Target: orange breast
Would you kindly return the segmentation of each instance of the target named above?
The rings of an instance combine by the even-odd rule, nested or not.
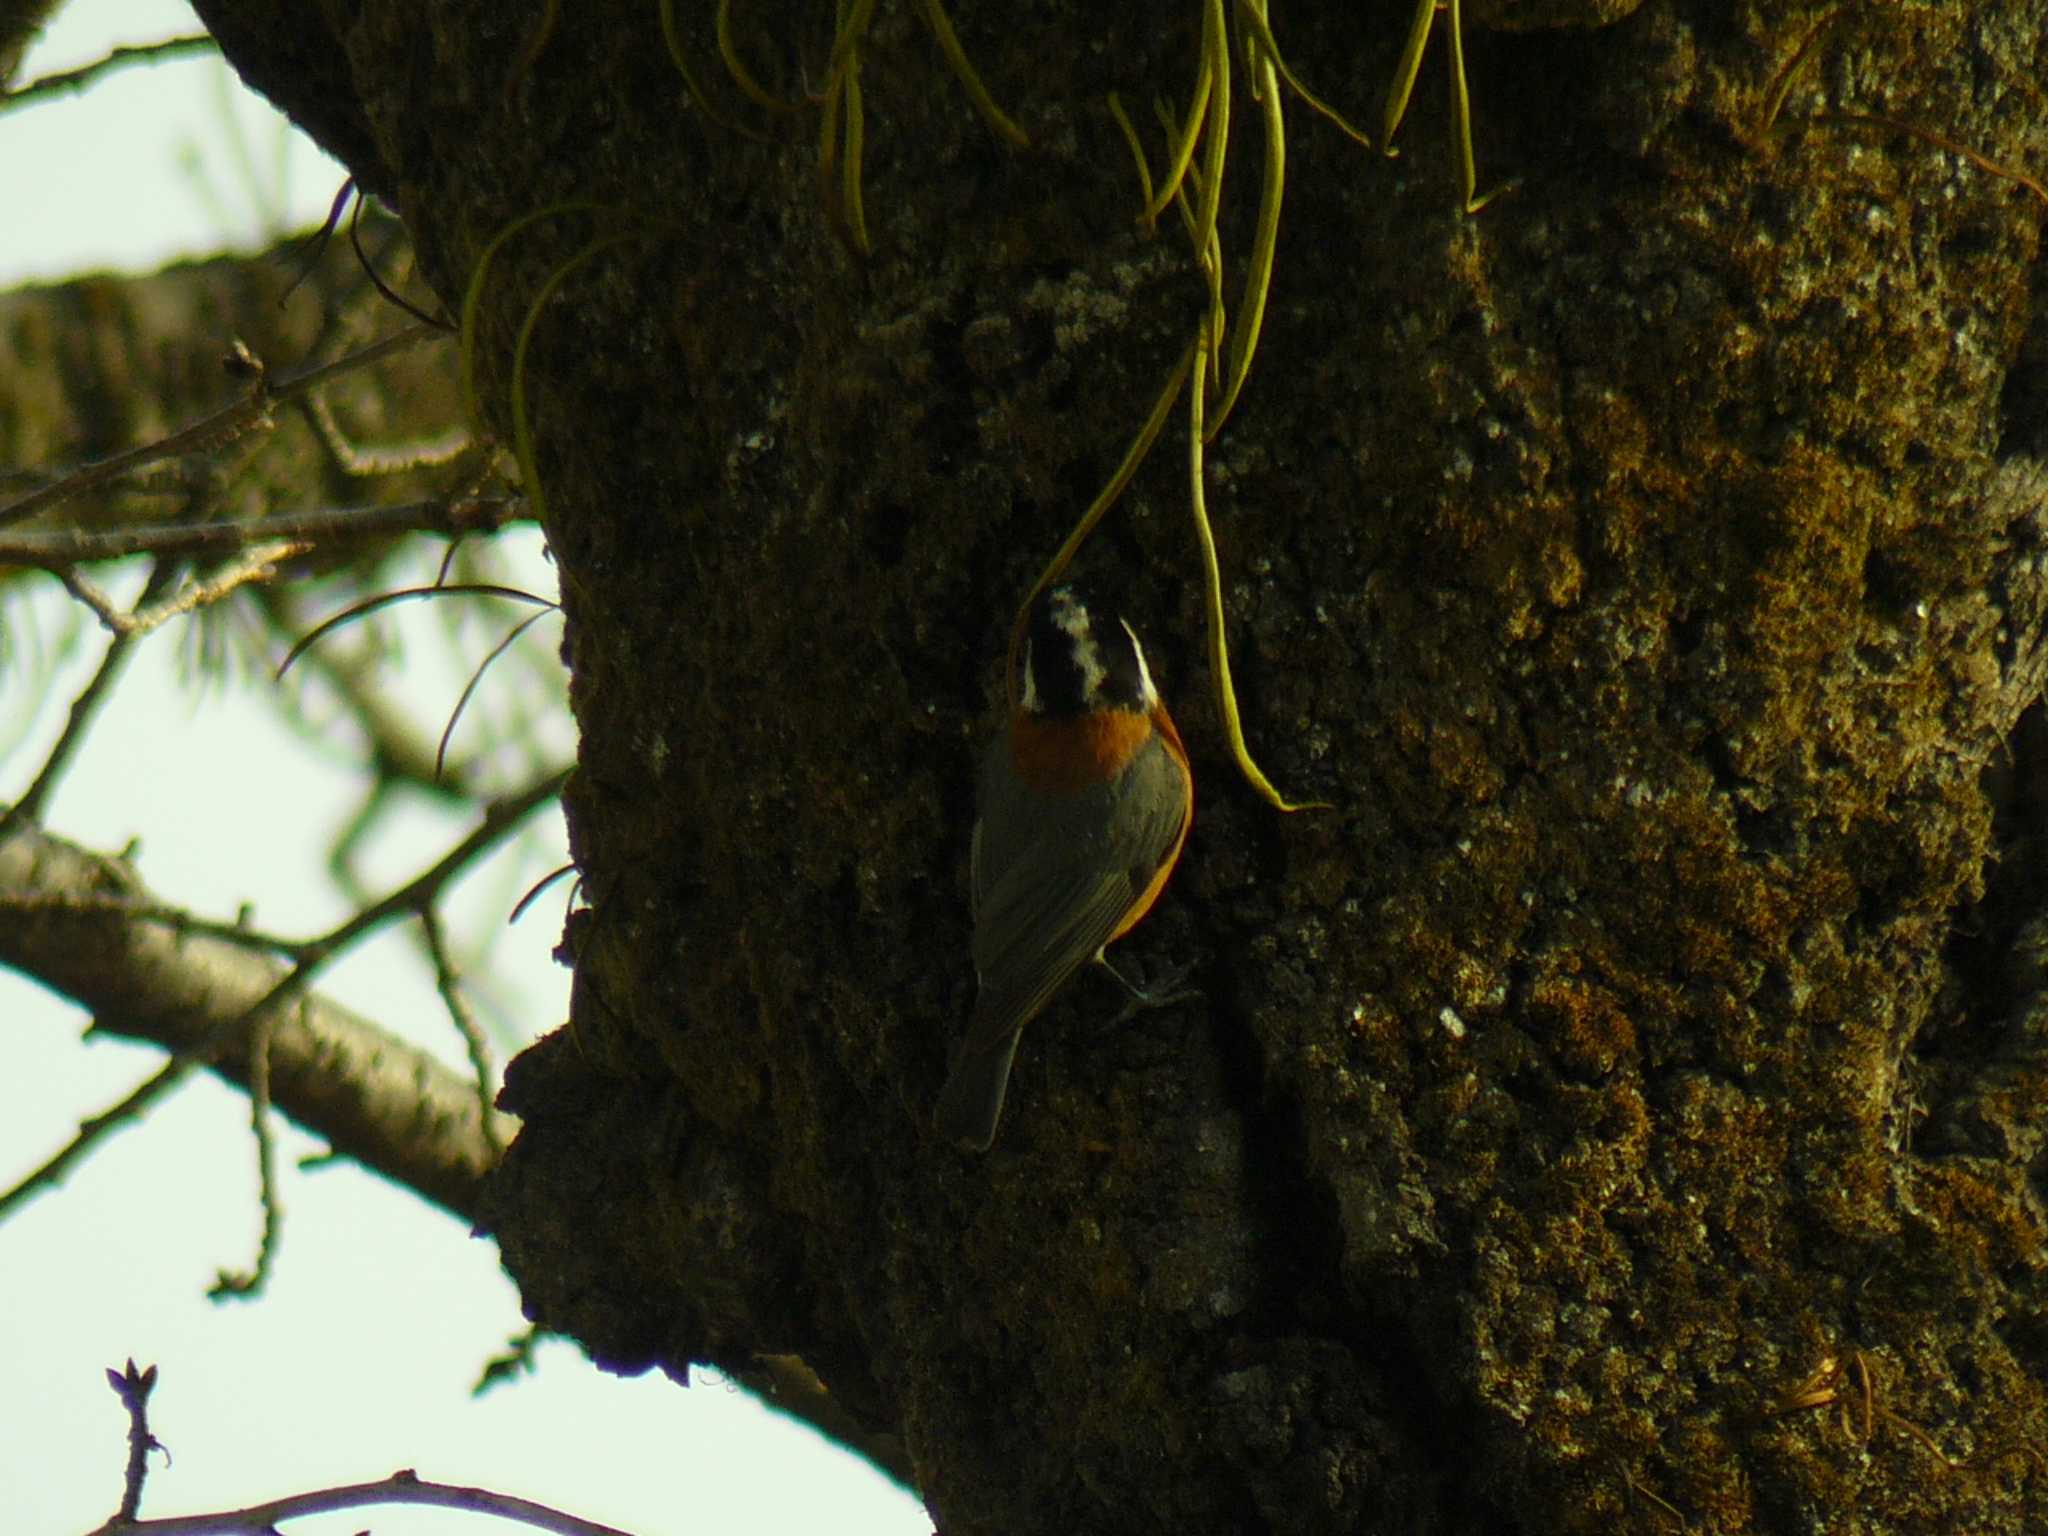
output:
[[[1107,710],[1070,718],[1047,720],[1023,714],[1014,715],[1011,727],[1011,753],[1019,776],[1027,788],[1042,794],[1069,795],[1114,779],[1153,735],[1150,717],[1129,710]]]
[[[1146,715],[1126,710],[1111,710],[1073,718],[1046,720],[1020,714],[1013,719],[1010,736],[1011,755],[1020,781],[1033,792],[1048,795],[1072,795],[1115,779],[1156,734],[1181,776],[1182,814],[1172,845],[1106,943],[1122,936],[1150,911],[1178,861],[1191,822],[1192,780],[1184,745],[1163,705]]]
[[[1146,888],[1119,923],[1108,942],[1113,942],[1125,934],[1149,913],[1174,869],[1185,843],[1192,817],[1192,778],[1185,748],[1169,715],[1161,705],[1152,712],[1156,729],[1182,776],[1184,813],[1172,847],[1166,854]]]

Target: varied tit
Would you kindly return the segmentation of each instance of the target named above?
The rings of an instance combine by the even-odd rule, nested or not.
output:
[[[979,815],[972,842],[973,952],[980,987],[972,1023],[937,1105],[936,1122],[941,1135],[975,1151],[992,1144],[1020,1032],[1079,967],[1132,928],[1152,907],[1177,862],[1192,818],[1192,781],[1185,748],[1153,684],[1140,643],[1128,622],[1063,585],[1033,604],[1021,656],[1021,680],[1010,721],[984,755],[979,782]]]

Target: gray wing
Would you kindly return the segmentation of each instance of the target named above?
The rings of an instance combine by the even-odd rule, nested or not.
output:
[[[997,766],[1007,745],[999,739],[984,766],[981,812],[972,853],[975,924],[973,952],[981,987],[972,1024],[938,1107],[940,1131],[965,1144],[984,1149],[992,1140],[1019,1034],[1080,965],[1101,949],[1179,839],[1186,812],[1180,770],[1157,738],[1143,747],[1118,786],[1055,799],[1029,793]]]

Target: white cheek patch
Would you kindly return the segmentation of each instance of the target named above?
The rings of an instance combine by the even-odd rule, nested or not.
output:
[[[1159,702],[1142,647],[1134,631],[1126,620],[1118,619],[1129,639],[1138,668],[1141,702],[1148,711]]]
[[[1065,601],[1056,601],[1052,611],[1054,622],[1070,640],[1073,660],[1082,682],[1082,697],[1091,701],[1096,698],[1108,675],[1085,608],[1069,598]]]

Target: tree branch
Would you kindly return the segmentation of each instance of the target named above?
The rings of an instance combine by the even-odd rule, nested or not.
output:
[[[165,1449],[149,1429],[146,1404],[159,1376],[156,1365],[139,1370],[131,1356],[121,1372],[108,1368],[107,1379],[129,1415],[128,1450],[124,1471],[123,1492],[114,1523],[131,1522],[137,1517],[148,1468],[148,1451]]]
[[[158,601],[141,603],[126,613],[103,592],[73,570],[61,569],[57,576],[72,596],[90,609],[104,627],[118,639],[131,640],[158,628],[169,620],[217,602],[250,584],[269,581],[279,564],[309,550],[309,544],[273,541],[247,551],[239,559],[203,579],[188,581],[178,591]]]
[[[74,699],[64,728],[29,787],[12,806],[0,812],[0,840],[14,824],[38,821],[44,802],[59,784],[75,752],[83,742],[91,724],[126,665],[136,634],[116,630],[92,679]],[[146,580],[141,599],[143,606],[156,601],[172,578],[169,568],[160,561]]]
[[[398,505],[316,509],[255,519],[135,527],[107,530],[68,528],[0,535],[0,563],[63,571],[77,564],[130,557],[142,553],[182,557],[225,556],[262,541],[286,541],[323,547],[414,532],[451,536],[496,532],[525,513],[523,501],[513,497],[463,497],[417,501]]]
[[[625,1532],[523,1499],[479,1488],[426,1482],[405,1468],[378,1482],[315,1490],[240,1509],[201,1515],[145,1520],[137,1518],[148,1469],[148,1451],[164,1449],[148,1423],[148,1400],[159,1377],[156,1365],[139,1370],[131,1357],[121,1370],[108,1369],[105,1376],[129,1416],[128,1448],[120,1507],[92,1536],[203,1536],[276,1536],[278,1523],[304,1516],[382,1504],[426,1506],[460,1509],[522,1523],[563,1536],[626,1536]]]
[[[209,1514],[146,1520],[112,1520],[90,1536],[275,1536],[279,1522],[319,1514],[380,1505],[428,1506],[462,1510],[510,1520],[563,1536],[629,1536],[617,1528],[577,1517],[535,1502],[481,1488],[424,1481],[410,1470],[401,1470],[380,1481],[311,1491],[240,1509]]]
[[[257,358],[240,344],[227,362],[250,382],[240,397],[185,428],[157,440],[74,469],[57,480],[0,507],[0,527],[10,526],[82,495],[96,491],[165,460],[189,454],[211,454],[253,432],[272,430],[276,426],[275,407],[315,390],[334,379],[366,367],[444,333],[431,325],[419,322],[329,363],[309,367],[274,382]]]
[[[0,960],[92,1010],[96,1030],[155,1043],[177,1053],[195,1052],[248,1017],[290,974],[290,968],[242,943],[177,926],[124,862],[91,853],[25,824],[0,841]],[[341,1153],[467,1220],[474,1220],[478,1182],[496,1160],[484,1131],[476,1086],[429,1055],[342,1006],[309,992],[277,1017],[270,1044],[272,1092],[277,1108]],[[246,1087],[247,1061],[233,1052],[207,1065],[230,1082]]]
[[[40,99],[82,90],[103,74],[137,64],[163,62],[180,57],[217,52],[217,45],[211,35],[199,34],[172,38],[149,44],[116,47],[100,58],[78,68],[39,77],[12,91],[0,90],[0,113],[10,112]]]

